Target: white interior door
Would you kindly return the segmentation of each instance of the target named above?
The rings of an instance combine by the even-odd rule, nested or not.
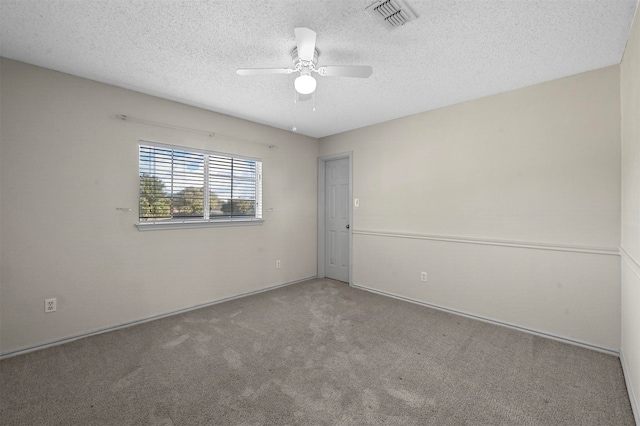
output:
[[[349,197],[349,159],[325,161],[325,277],[349,283],[349,238],[350,234],[349,213],[350,202]]]

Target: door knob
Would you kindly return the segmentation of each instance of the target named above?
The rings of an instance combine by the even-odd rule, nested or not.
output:
[[[347,224],[346,227],[348,229],[350,229],[350,225]]]

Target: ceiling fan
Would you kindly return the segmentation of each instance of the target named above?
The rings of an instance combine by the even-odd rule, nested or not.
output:
[[[373,72],[372,67],[368,66],[334,66],[332,65],[317,67],[319,53],[315,46],[316,44],[316,34],[313,30],[302,27],[295,29],[296,47],[292,52],[293,68],[258,68],[238,69],[236,74],[243,75],[287,74],[296,72],[299,73],[294,82],[295,90],[301,95],[310,95],[315,91],[317,82],[311,73],[316,73],[322,76],[330,77],[334,76],[364,78],[368,78]]]

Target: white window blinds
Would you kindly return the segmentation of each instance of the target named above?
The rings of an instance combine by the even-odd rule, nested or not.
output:
[[[139,149],[139,224],[149,223],[204,222],[262,219],[261,199],[261,160],[225,154],[141,142]]]

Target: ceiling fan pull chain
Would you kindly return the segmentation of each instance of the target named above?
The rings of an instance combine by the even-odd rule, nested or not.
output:
[[[297,116],[296,112],[297,108],[295,104],[294,103],[293,112],[293,125],[292,130],[293,132],[297,132]],[[297,91],[296,93],[293,97],[297,97]],[[295,92],[295,90],[293,91]]]

